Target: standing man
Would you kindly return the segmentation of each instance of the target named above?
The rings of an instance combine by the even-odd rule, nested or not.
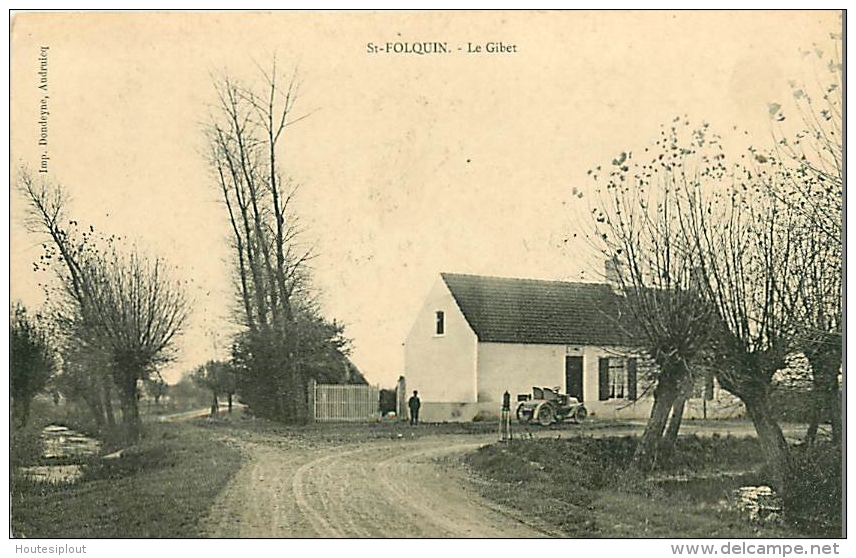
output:
[[[410,414],[410,425],[412,426],[418,424],[419,416],[419,410],[421,406],[420,400],[418,396],[418,391],[414,390],[413,395],[409,398],[408,403]]]

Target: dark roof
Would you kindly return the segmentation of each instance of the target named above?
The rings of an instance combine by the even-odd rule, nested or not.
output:
[[[619,298],[608,284],[584,283],[491,277],[448,273],[440,274],[480,342],[494,342],[539,344],[620,345],[626,344],[629,338],[619,321]]]

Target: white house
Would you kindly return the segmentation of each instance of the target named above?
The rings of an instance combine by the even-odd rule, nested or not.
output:
[[[549,281],[442,273],[429,294],[405,342],[405,377],[408,391],[418,390],[422,405],[420,419],[427,421],[467,421],[479,414],[498,415],[504,391],[508,391],[515,402],[517,394],[530,393],[533,386],[556,387],[583,400],[590,414],[603,417],[645,418],[650,414],[652,399],[649,394],[645,363],[630,346],[619,309],[618,296],[608,284]],[[742,410],[730,402],[719,404],[717,387],[708,396],[691,399],[685,413],[687,417],[735,414]]]

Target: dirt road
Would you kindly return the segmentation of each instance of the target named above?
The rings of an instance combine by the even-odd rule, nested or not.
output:
[[[563,536],[559,533],[516,512],[487,501],[475,492],[460,459],[461,455],[496,439],[496,435],[474,434],[442,434],[413,438],[348,441],[326,439],[322,430],[301,438],[260,433],[224,432],[224,441],[238,446],[244,454],[244,465],[215,502],[203,526],[206,536],[231,538],[354,537],[512,537],[517,538]],[[593,436],[619,436],[640,434],[642,424],[588,432]],[[751,425],[745,423],[718,429],[724,434],[752,435]],[[712,434],[712,430],[690,426],[686,429],[701,435]],[[557,437],[557,431],[534,430],[536,436]],[[574,432],[559,432],[559,436],[573,436]]]
[[[482,499],[469,485],[458,460],[461,454],[493,441],[493,437],[445,436],[392,442],[372,441],[332,448],[301,448],[276,440],[230,441],[239,445],[245,455],[245,464],[214,505],[205,526],[206,535],[213,537],[538,537],[560,535]]]

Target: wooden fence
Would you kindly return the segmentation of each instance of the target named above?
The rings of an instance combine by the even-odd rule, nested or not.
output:
[[[366,385],[320,384],[310,385],[310,395],[313,402],[314,417],[316,421],[372,421],[377,419],[379,406],[379,387]]]

